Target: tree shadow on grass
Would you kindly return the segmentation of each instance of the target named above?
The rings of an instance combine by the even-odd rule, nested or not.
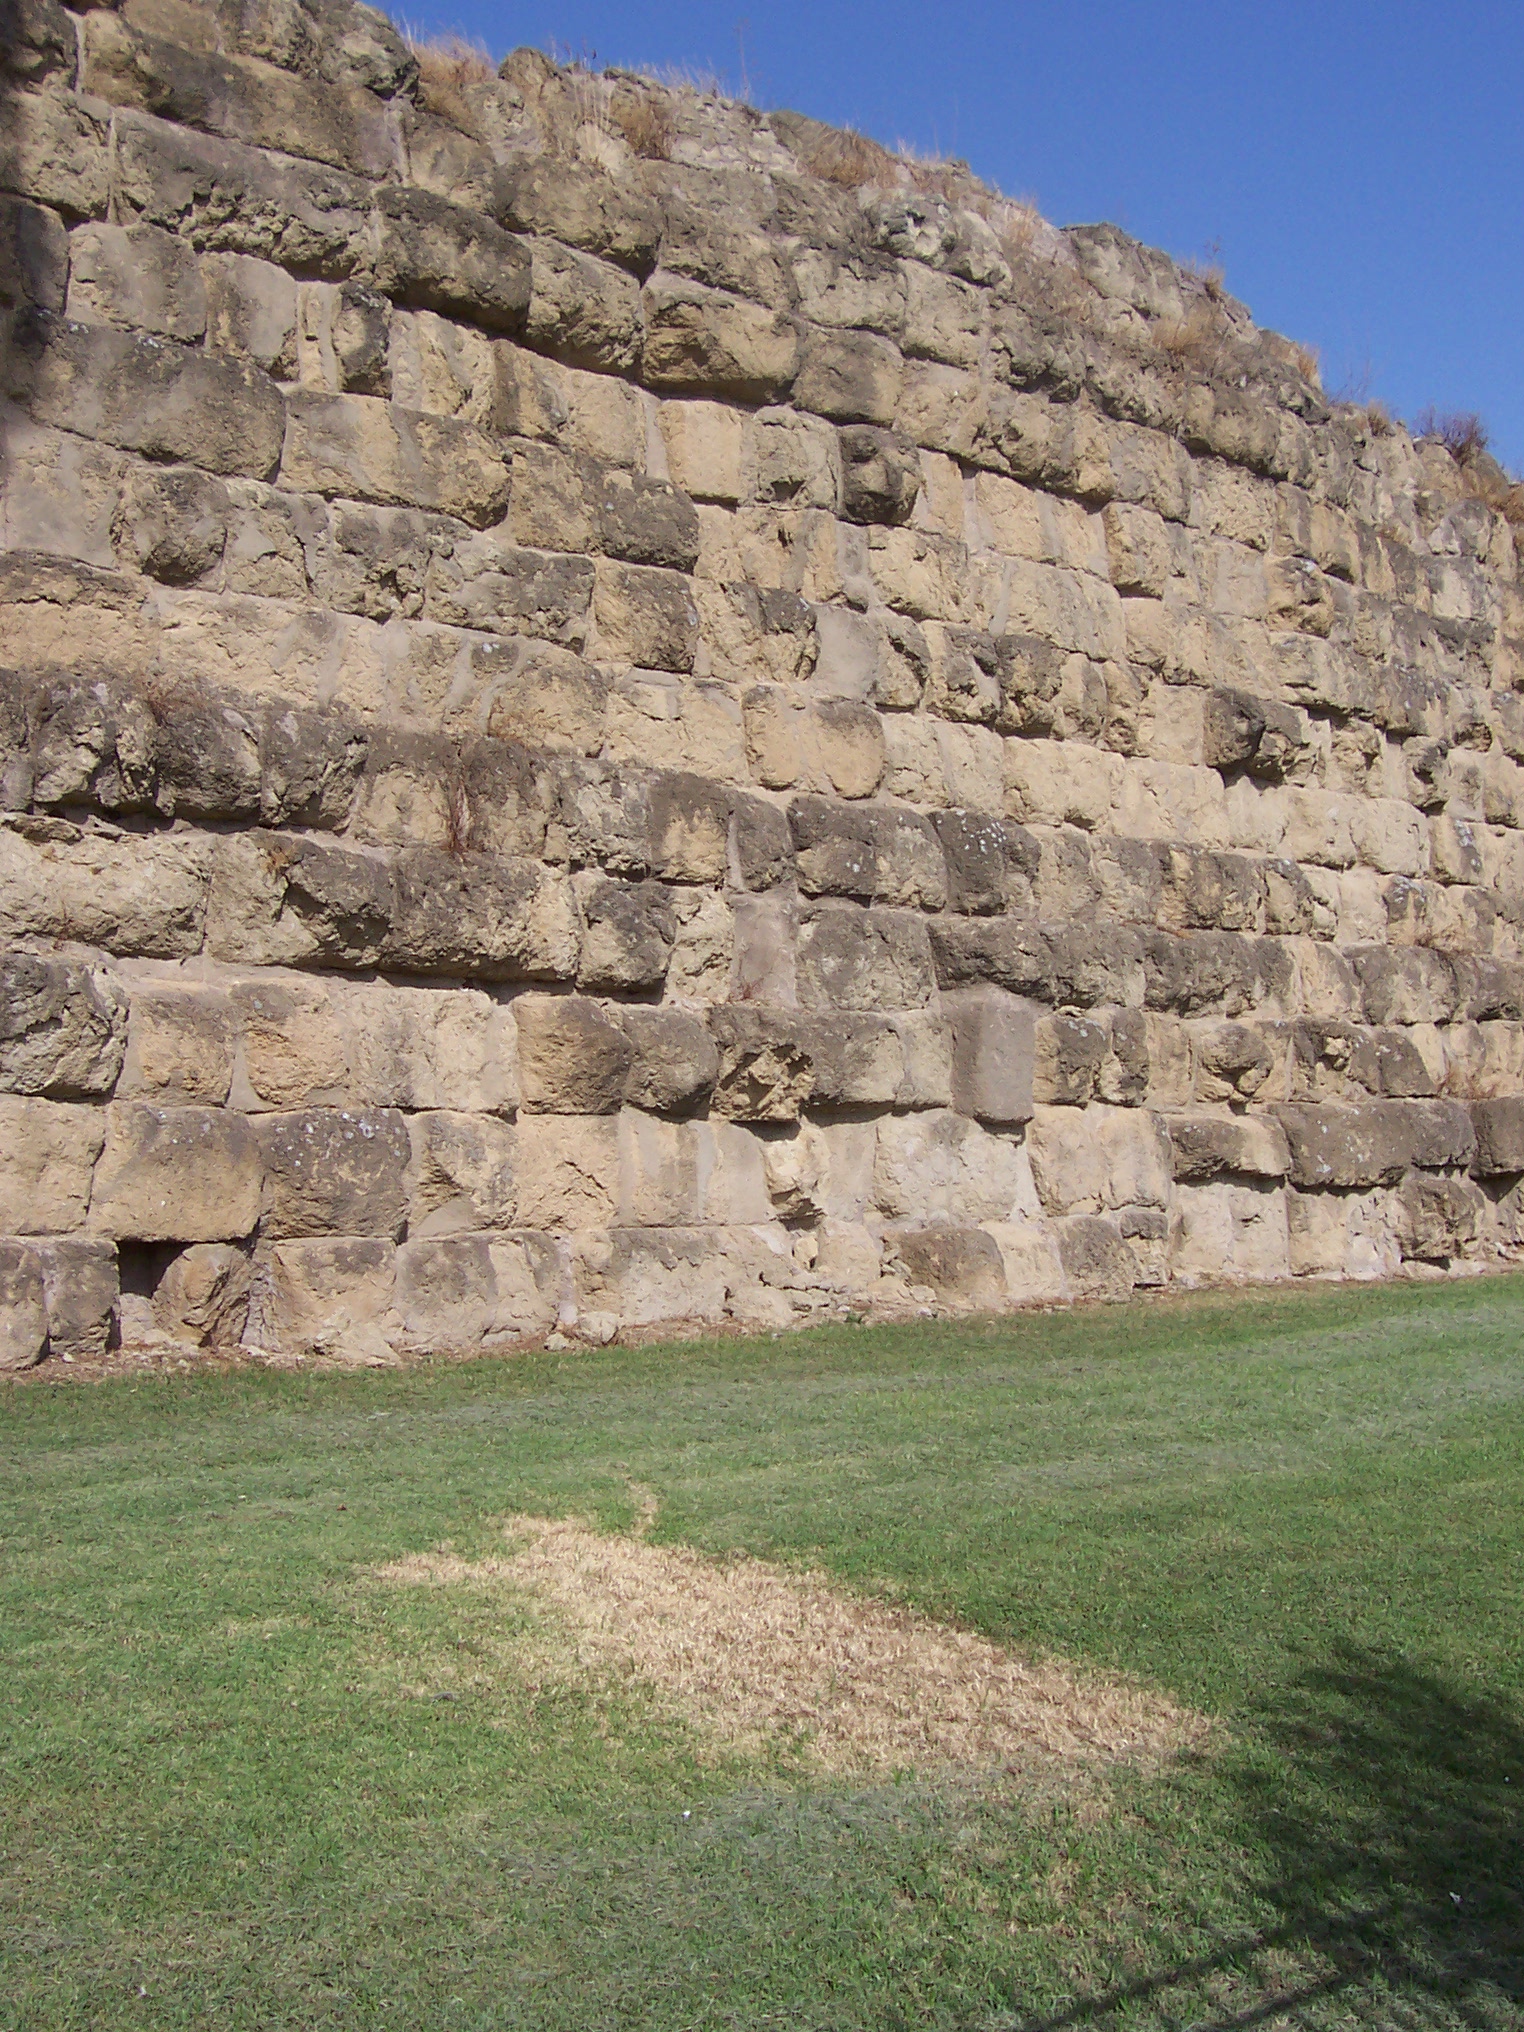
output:
[[[1262,1725],[1276,1756],[1244,1759],[1232,1783],[1245,1810],[1253,1863],[1247,1890],[1280,1917],[1255,1933],[1043,2016],[1016,2019],[1029,2032],[1150,2022],[1208,2032],[1255,2026],[1313,2027],[1360,2026],[1488,2032],[1524,2025],[1524,1724],[1515,1705],[1459,1688],[1390,1656],[1347,1645],[1294,1682]]]

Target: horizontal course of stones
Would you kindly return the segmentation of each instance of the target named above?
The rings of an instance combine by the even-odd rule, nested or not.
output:
[[[1514,532],[1445,449],[1325,402],[1302,355],[1209,286],[1107,227],[1057,233],[950,172],[844,187],[814,122],[515,55],[498,77],[418,63],[383,18],[340,0],[137,0],[82,12],[17,0],[0,111],[0,298],[5,316],[0,681],[0,1364],[93,1351],[117,1335],[367,1356],[686,1321],[778,1326],[824,1311],[1050,1302],[1168,1283],[1480,1266],[1524,1248],[1524,613]],[[662,160],[636,157],[621,110],[658,97],[672,138]]]

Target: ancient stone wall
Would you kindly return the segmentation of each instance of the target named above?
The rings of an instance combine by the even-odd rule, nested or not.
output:
[[[1323,398],[1308,358],[1202,279],[1105,227],[1058,233],[949,168],[909,166],[804,119],[515,56],[503,71],[411,54],[382,18],[339,0],[130,0],[118,11],[11,0],[0,137],[0,288],[6,316],[0,688],[0,1360],[11,1367],[137,1337],[355,1357],[694,1322],[779,1326],[833,1311],[1000,1307],[1185,1282],[1482,1266],[1519,1250],[1524,1149],[1524,604],[1498,472]]]

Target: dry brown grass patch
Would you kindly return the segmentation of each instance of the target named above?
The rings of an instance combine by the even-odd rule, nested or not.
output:
[[[485,46],[461,36],[452,35],[430,40],[407,39],[409,49],[418,66],[420,98],[426,109],[456,125],[470,116],[463,94],[465,87],[494,81],[498,71]]]
[[[855,1597],[817,1576],[795,1576],[757,1559],[714,1562],[689,1549],[654,1546],[640,1536],[602,1536],[581,1523],[519,1516],[508,1521],[509,1552],[473,1563],[445,1554],[417,1554],[382,1569],[379,1578],[394,1585],[496,1586],[549,1603],[569,1631],[581,1669],[635,1675],[655,1687],[716,1744],[745,1751],[796,1742],[812,1760],[830,1770],[931,1770],[950,1766],[1007,1767],[1036,1759],[1087,1765],[1124,1760],[1151,1762],[1206,1742],[1213,1727],[1206,1717],[1119,1679],[1075,1671],[1059,1662],[1027,1663],[989,1640],[898,1607]]]
[[[653,92],[624,93],[615,97],[610,109],[610,121],[637,157],[655,161],[670,161],[675,135],[675,125],[671,110],[665,99]]]
[[[1153,340],[1158,349],[1182,364],[1207,369],[1219,358],[1225,335],[1223,325],[1213,299],[1197,300],[1182,319],[1163,319],[1153,329]]]
[[[897,180],[898,164],[896,158],[880,144],[850,128],[836,131],[821,139],[808,155],[805,167],[816,177],[846,189],[856,190],[875,184],[890,184]]]

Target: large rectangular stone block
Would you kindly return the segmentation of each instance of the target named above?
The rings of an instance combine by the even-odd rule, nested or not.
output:
[[[31,308],[15,316],[6,345],[6,392],[37,421],[159,459],[182,460],[216,473],[269,477],[279,460],[285,417],[279,392],[266,375],[251,365],[97,325],[79,325]]]
[[[258,1146],[247,1119],[231,1111],[193,1106],[157,1107],[137,1102],[117,1102],[105,1109],[105,1140],[91,1193],[89,1223],[92,1231],[118,1240],[198,1242],[242,1239],[252,1232],[260,1216],[262,1165]]]
[[[120,1071],[127,1037],[127,1000],[118,983],[103,970],[60,959],[18,952],[0,954],[0,1091],[65,1099],[109,1094]]]
[[[1030,1003],[991,985],[944,991],[940,1004],[952,1035],[951,1100],[956,1112],[987,1123],[1013,1127],[1032,1118],[1036,1011]]]
[[[1290,1155],[1290,1182],[1299,1187],[1362,1187],[1396,1183],[1410,1166],[1432,1169],[1469,1166],[1477,1149],[1471,1117],[1463,1105],[1449,1100],[1407,1100],[1375,1100],[1358,1104],[1281,1105],[1272,1110],[1286,1134]]]
[[[408,1208],[407,1176],[412,1154],[406,1120],[396,1111],[328,1108],[256,1116],[244,1127],[256,1146],[263,1175],[261,1236],[274,1239],[324,1235],[377,1236],[395,1240],[405,1225]]]
[[[0,1097],[0,1235],[66,1234],[83,1226],[90,1201],[92,1170],[101,1151],[106,1124],[102,1109],[6,1095]]]
[[[394,186],[382,191],[377,198],[378,241],[373,270],[376,287],[400,302],[467,318],[492,330],[513,333],[521,329],[530,300],[531,266],[529,247],[488,218],[423,190]]]
[[[507,504],[509,483],[507,462],[494,442],[471,422],[407,410],[374,397],[295,392],[288,399],[281,467],[283,485],[326,495],[435,510],[479,526],[495,520]]]

